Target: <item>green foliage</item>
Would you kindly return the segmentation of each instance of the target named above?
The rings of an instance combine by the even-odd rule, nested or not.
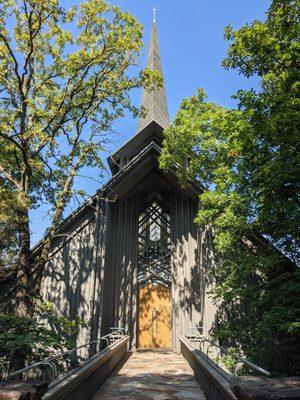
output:
[[[0,313],[0,358],[2,363],[7,363],[9,369],[9,363],[13,360],[26,358],[28,363],[32,363],[56,354],[61,351],[72,348],[74,345],[73,337],[78,333],[80,328],[87,326],[84,322],[78,318],[74,320],[70,320],[65,317],[56,317],[54,310],[54,305],[49,302],[35,301],[35,314],[33,318],[18,317],[12,313]]]
[[[15,208],[16,200],[14,193],[11,189],[10,185],[3,181],[0,176],[0,275],[5,273],[9,267],[15,264],[16,259],[16,255],[18,247],[17,232],[17,226],[15,217],[14,212]]]
[[[237,368],[238,362],[234,356],[228,355],[226,355],[222,357],[221,361],[225,368],[232,374],[237,374]],[[228,350],[235,354],[237,354],[236,349],[232,348],[229,348]]]
[[[131,91],[142,86],[152,89],[161,84],[161,75],[155,71],[145,70],[140,73],[136,71],[142,43],[142,27],[133,16],[102,0],[89,0],[67,10],[58,0],[46,0],[22,1],[0,0],[0,193],[0,202],[10,206],[15,219],[19,218],[18,224],[19,236],[30,236],[28,212],[46,202],[52,206],[52,224],[47,235],[53,234],[63,216],[63,211],[70,200],[83,192],[74,188],[74,181],[83,167],[94,167],[98,176],[102,175],[104,168],[102,157],[107,143],[113,139],[112,127],[115,121],[129,111],[136,115],[139,110],[132,105],[130,98]],[[5,236],[5,227],[12,222],[0,210],[1,235]],[[10,264],[5,255],[1,263]]]
[[[300,374],[299,326],[300,316],[300,276],[295,264],[299,263],[300,178],[300,114],[300,81],[299,48],[300,30],[298,1],[273,0],[264,22],[255,21],[235,31],[230,26],[225,29],[225,38],[230,41],[227,57],[222,64],[227,68],[233,68],[248,77],[257,75],[260,80],[259,90],[240,91],[234,96],[238,102],[238,109],[228,109],[206,101],[205,93],[201,90],[194,96],[183,101],[172,125],[165,133],[164,147],[160,162],[165,169],[177,166],[177,173],[183,184],[187,184],[189,179],[195,179],[210,188],[200,195],[200,206],[196,222],[202,226],[209,225],[214,226],[214,244],[219,257],[214,273],[216,284],[212,294],[220,306],[214,331],[215,336],[226,345],[240,348],[248,358],[277,374]],[[280,255],[278,248],[288,257]]]
[[[104,169],[103,156],[108,142],[114,139],[113,124],[128,111],[136,115],[140,112],[131,102],[130,94],[135,88],[144,87],[151,90],[160,86],[162,79],[158,71],[136,71],[142,45],[142,26],[133,16],[103,0],[89,0],[67,10],[59,0],[26,0],[22,1],[0,0],[0,220],[0,237],[4,244],[1,248],[0,260],[1,274],[15,270],[15,281],[13,296],[15,312],[20,316],[29,317],[32,312],[31,298],[38,295],[44,267],[49,257],[52,242],[63,218],[66,207],[71,201],[85,195],[84,191],[76,187],[77,177],[84,168],[95,168],[95,179],[103,174]],[[30,211],[47,203],[51,223],[40,246],[39,259],[31,257]]]

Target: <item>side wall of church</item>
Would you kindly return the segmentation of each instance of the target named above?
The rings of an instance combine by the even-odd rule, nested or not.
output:
[[[124,328],[130,336],[132,345],[135,346],[136,342],[137,306],[137,220],[137,195],[135,194],[128,198],[122,199],[110,204],[107,216],[107,224],[108,228],[107,239],[107,253],[105,269],[104,297],[103,333],[108,333],[108,329],[113,326]]]
[[[212,329],[216,321],[217,306],[212,299],[209,293],[216,283],[214,275],[214,266],[216,261],[216,257],[214,249],[213,240],[213,235],[211,227],[203,227],[198,229],[198,251],[200,271],[201,280],[200,281],[200,290],[202,294],[202,331],[204,336],[210,337]]]
[[[179,349],[178,335],[184,335],[186,329],[198,326],[202,327],[202,331],[205,336],[209,336],[209,333],[215,318],[216,309],[211,300],[208,293],[213,283],[210,272],[213,267],[214,261],[214,253],[211,237],[211,231],[208,229],[200,229],[195,225],[194,221],[197,211],[197,203],[189,199],[185,199],[174,193],[171,199],[171,225],[173,249],[172,250],[172,287],[171,291],[172,327],[172,344],[173,348]]]
[[[105,244],[105,219],[104,212],[105,206],[103,206],[99,213],[95,213],[95,210],[87,207],[81,215],[63,232],[63,236],[55,241],[53,245],[51,258],[46,267],[41,292],[44,299],[54,303],[56,314],[63,315],[71,319],[79,318],[85,322],[88,326],[81,329],[76,339],[76,347],[95,339],[100,336],[100,331],[102,307],[103,273],[104,268]],[[82,350],[80,354],[85,355],[88,350]]]

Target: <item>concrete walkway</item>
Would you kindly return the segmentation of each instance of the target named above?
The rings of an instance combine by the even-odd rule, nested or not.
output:
[[[205,397],[198,384],[195,380],[191,369],[181,354],[162,350],[149,350],[145,351],[136,351],[131,354],[123,366],[112,374],[105,383],[93,397],[92,400],[155,400],[205,400]]]

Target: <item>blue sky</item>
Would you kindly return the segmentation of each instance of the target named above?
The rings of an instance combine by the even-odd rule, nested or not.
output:
[[[167,93],[169,110],[171,119],[173,118],[179,107],[181,100],[194,94],[197,88],[201,87],[206,91],[209,100],[224,106],[235,107],[235,102],[231,97],[238,89],[255,87],[257,83],[255,79],[247,79],[234,71],[227,71],[222,68],[221,61],[225,57],[228,44],[223,38],[224,27],[230,23],[236,29],[255,19],[263,20],[270,1],[263,0],[133,0],[111,0],[110,3],[130,12],[144,25],[144,35],[145,49],[140,61],[142,69],[146,64],[148,44],[152,21],[152,9],[154,5],[157,9],[157,22],[165,84]],[[110,152],[117,148],[135,133],[137,121],[129,115],[116,124],[115,129],[119,134],[117,139],[111,145],[107,151]],[[47,209],[45,206],[31,212],[32,244],[41,239],[48,224]],[[101,185],[94,180],[81,178],[76,184],[85,189],[88,194],[92,195]],[[141,92],[135,92],[132,97],[134,103],[139,106],[141,99]],[[79,0],[63,0],[64,6],[79,4]],[[88,171],[89,175],[97,179],[97,171]],[[109,177],[108,173],[105,178]]]

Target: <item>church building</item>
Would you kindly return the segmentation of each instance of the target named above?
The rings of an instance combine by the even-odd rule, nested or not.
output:
[[[184,334],[186,328],[200,326],[207,337],[214,323],[216,309],[208,294],[213,283],[210,277],[214,264],[214,253],[211,233],[209,229],[199,227],[194,222],[198,207],[199,195],[204,189],[198,182],[190,182],[189,187],[181,188],[176,175],[176,169],[165,172],[160,169],[158,160],[162,150],[163,132],[170,124],[165,87],[151,92],[143,90],[142,105],[146,111],[139,121],[136,133],[107,160],[113,176],[89,201],[85,203],[64,221],[61,227],[61,235],[56,238],[52,247],[52,256],[47,265],[42,287],[42,296],[55,304],[57,313],[73,319],[77,317],[88,323],[82,328],[77,339],[78,345],[94,340],[107,333],[111,327],[123,327],[130,336],[131,346],[137,348],[169,348],[178,349],[178,335]],[[148,60],[148,68],[162,72],[157,26],[154,21],[152,28]]]

